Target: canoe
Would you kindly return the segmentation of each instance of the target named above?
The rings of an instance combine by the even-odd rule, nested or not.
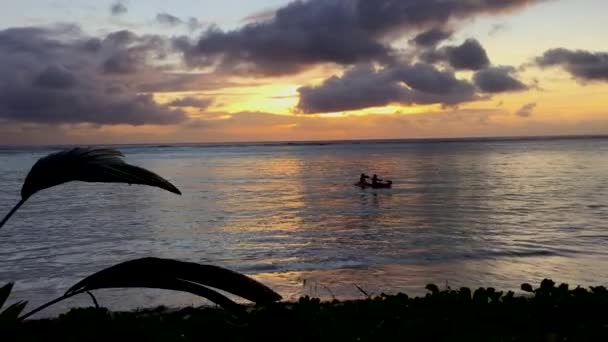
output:
[[[392,186],[392,181],[387,181],[384,183],[378,183],[374,184],[368,183],[362,183],[360,182],[354,183],[354,185],[363,188],[372,188],[376,189],[387,188],[391,188]]]

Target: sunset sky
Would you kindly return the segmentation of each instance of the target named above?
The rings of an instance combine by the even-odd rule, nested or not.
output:
[[[0,144],[117,143],[146,143],[409,138],[589,134],[608,134],[608,2],[601,0],[260,0],[173,0],[78,1],[74,0],[8,0],[0,15]]]

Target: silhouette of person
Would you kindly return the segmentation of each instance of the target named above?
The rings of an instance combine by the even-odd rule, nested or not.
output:
[[[360,177],[360,181],[358,181],[362,184],[365,184],[366,183],[366,179],[370,177],[369,176],[363,173],[362,173]]]
[[[375,173],[372,178],[372,183],[373,185],[377,185],[378,183],[382,181],[383,180],[379,179],[377,175]]]

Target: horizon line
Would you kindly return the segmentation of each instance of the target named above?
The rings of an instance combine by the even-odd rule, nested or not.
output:
[[[401,142],[408,143],[437,143],[487,141],[487,142],[498,141],[566,140],[585,139],[604,139],[608,138],[608,133],[604,134],[574,134],[552,135],[512,136],[507,135],[503,136],[482,136],[448,137],[410,138],[383,138],[375,139],[371,138],[359,139],[293,140],[229,141],[205,142],[160,142],[138,143],[102,143],[80,144],[76,143],[42,144],[0,144],[0,148],[36,148],[90,146],[157,146],[159,147],[197,145],[221,146],[232,145],[281,145],[285,144],[304,145],[361,143],[396,143]]]

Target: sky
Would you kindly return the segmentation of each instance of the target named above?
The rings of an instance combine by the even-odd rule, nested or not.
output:
[[[0,144],[75,144],[378,139],[608,134],[608,20],[608,2],[601,0],[279,0],[177,0],[171,1],[149,0],[22,0],[6,2],[0,15]]]

